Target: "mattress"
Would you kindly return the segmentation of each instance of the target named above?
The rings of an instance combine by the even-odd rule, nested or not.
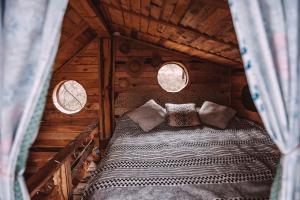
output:
[[[147,133],[143,132],[138,125],[125,116],[118,120],[115,132],[110,142],[106,155],[102,160],[87,187],[82,198],[87,199],[123,200],[162,199],[201,199],[205,200],[212,199],[236,199],[240,200],[253,199],[269,199],[270,190],[280,156],[276,147],[264,129],[252,122],[242,119],[234,118],[226,130],[221,130],[205,126],[201,126],[186,128],[170,127],[164,124]]]

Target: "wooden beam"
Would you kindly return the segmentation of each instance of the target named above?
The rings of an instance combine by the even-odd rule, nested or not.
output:
[[[104,80],[103,76],[104,72],[104,61],[103,63],[104,56],[103,41],[100,37],[99,40],[98,44],[99,52],[99,64],[98,73],[99,77],[98,81],[99,97],[98,101],[99,107],[98,113],[99,123],[99,134],[98,132],[100,142],[100,144],[102,140],[105,140],[105,136],[104,131],[105,133],[104,124],[105,124],[104,119],[104,115],[103,94],[103,90]]]
[[[96,31],[99,36],[104,37],[108,37],[110,36],[110,32],[109,28],[98,9],[96,9],[92,1],[90,0],[69,0],[69,2],[72,8],[76,10],[79,14],[90,26],[92,28]]]
[[[115,125],[115,95],[114,97],[115,91],[115,70],[116,52],[116,44],[115,39],[113,36],[111,39],[111,75],[110,77],[111,89],[110,93],[111,92],[110,96],[111,100],[111,120],[112,124],[111,129],[111,133],[114,133]],[[112,137],[112,134],[111,135]]]
[[[193,29],[187,27],[183,27],[180,25],[176,25],[163,21],[156,19],[150,16],[147,16],[142,13],[140,14],[130,10],[124,10],[126,9],[121,10],[117,7],[111,4],[108,4],[104,2],[101,2],[101,4],[107,8],[117,9],[118,10],[122,12],[127,13],[134,17],[138,17],[145,20],[148,20],[150,25],[151,22],[163,25],[167,27],[167,28],[176,29],[180,32],[185,32],[187,31],[196,36],[196,38],[199,38],[200,37],[206,40],[211,40],[220,43],[224,45],[228,45],[233,48],[240,48],[237,46],[239,45],[232,42],[226,42],[214,36],[211,36],[205,33],[202,33]]]
[[[100,135],[100,140],[110,139],[113,129],[113,106],[114,102],[112,93],[114,93],[113,88],[113,80],[114,62],[113,58],[114,54],[113,49],[113,40],[109,38],[100,38],[100,75],[99,87],[100,87],[100,95],[101,100],[99,100],[99,118],[101,130]]]
[[[111,137],[112,131],[112,91],[112,71],[113,66],[112,59],[112,40],[110,39],[105,39],[107,38],[103,39],[104,55],[104,86],[103,90],[104,94],[104,107],[105,127],[105,138],[107,139]]]

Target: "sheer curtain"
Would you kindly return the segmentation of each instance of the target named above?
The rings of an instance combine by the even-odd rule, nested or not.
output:
[[[0,26],[1,31],[0,68],[0,106],[1,110],[0,121],[0,200],[23,199],[29,199],[23,176],[28,150],[37,135],[40,120],[42,115],[50,77],[51,75],[51,69],[57,50],[59,42],[61,24],[68,0],[15,0],[11,1],[7,0],[0,1]]]
[[[277,191],[278,199],[291,200],[300,199],[300,149],[299,145],[300,141],[300,67],[299,42],[300,32],[299,19],[300,2],[296,0],[229,0],[229,4],[236,32],[238,37],[240,49],[248,81],[254,101],[266,128],[268,132],[281,151],[282,155],[279,169],[281,169],[279,181],[273,185],[279,185],[278,191],[273,186],[273,193]]]

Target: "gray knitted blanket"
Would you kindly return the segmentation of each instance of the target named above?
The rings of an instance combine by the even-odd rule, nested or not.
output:
[[[126,116],[119,120],[113,137],[110,143],[107,154],[100,164],[85,192],[83,199],[119,200],[164,199],[200,199],[206,200],[213,199],[225,199],[250,200],[268,199],[272,182],[279,157],[277,149],[265,131],[259,126],[249,121],[237,118],[233,119],[227,130],[220,130],[203,126],[191,128],[180,128],[168,127],[165,123],[149,133],[144,132]]]

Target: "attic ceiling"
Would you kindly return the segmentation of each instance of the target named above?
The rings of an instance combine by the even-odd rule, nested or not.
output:
[[[232,22],[229,8],[226,0],[70,0],[63,22],[61,38],[59,49],[54,66],[55,71],[66,64],[77,54],[91,41],[98,35],[103,37],[107,37],[113,33],[145,42],[168,49],[173,50],[201,59],[227,65],[241,65],[241,59],[236,36]]]
[[[111,25],[113,30],[125,36],[152,43],[166,48],[175,50],[203,59],[224,64],[240,64],[241,60],[236,36],[232,22],[230,12],[227,1],[221,0],[129,0],[98,0],[100,8]]]

